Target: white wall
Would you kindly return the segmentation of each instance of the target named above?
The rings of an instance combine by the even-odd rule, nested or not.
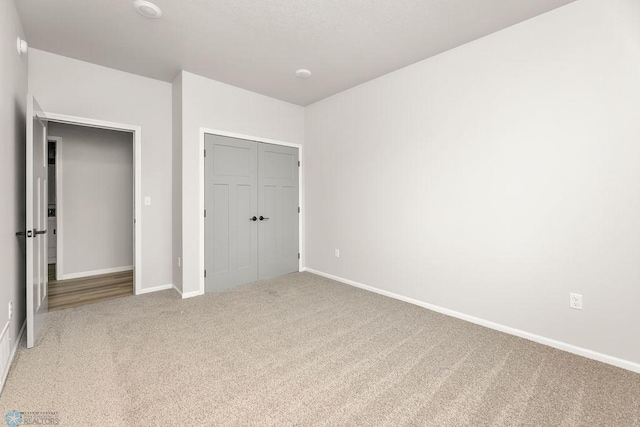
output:
[[[631,362],[640,363],[640,161],[640,2],[633,0],[582,0],[313,104],[306,111],[307,267]],[[568,308],[569,292],[584,294],[584,311]],[[334,248],[340,248],[340,258],[334,258]]]
[[[57,204],[58,220],[58,237],[62,243],[62,251],[58,255],[58,270],[64,276],[82,274],[91,275],[100,270],[124,269],[133,267],[133,133],[54,123],[50,123],[48,131],[50,136],[62,137],[61,145],[57,149],[57,163],[62,172],[61,177],[62,192],[58,195]]]
[[[29,88],[45,111],[56,113],[141,126],[142,144],[142,195],[152,197],[152,206],[142,206],[142,289],[151,288],[172,283],[172,121],[172,89],[171,84],[64,57],[35,49],[29,49]]]
[[[28,61],[26,55],[19,56],[16,49],[16,40],[18,36],[24,39],[24,34],[13,1],[0,1],[0,194],[0,198],[5,206],[0,211],[0,270],[3,276],[0,292],[0,327],[4,328],[8,318],[8,303],[13,300],[14,312],[9,333],[14,346],[25,317],[25,238],[17,238],[14,233],[25,228],[25,150],[27,78],[27,67]]]
[[[198,291],[200,280],[203,274],[199,265],[199,222],[203,213],[199,204],[202,185],[199,175],[200,158],[199,145],[199,131],[201,127],[294,143],[302,144],[304,139],[304,108],[189,73],[182,71],[182,78],[182,210],[182,290],[184,294]]]

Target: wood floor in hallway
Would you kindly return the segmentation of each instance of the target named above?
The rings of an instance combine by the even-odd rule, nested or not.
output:
[[[128,271],[66,280],[56,281],[55,264],[50,264],[48,273],[49,279],[48,287],[49,293],[49,310],[52,311],[75,307],[115,298],[133,295],[133,271]]]

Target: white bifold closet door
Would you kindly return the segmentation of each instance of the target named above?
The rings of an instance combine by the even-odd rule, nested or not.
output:
[[[296,148],[207,134],[205,140],[205,288],[207,292],[219,291],[237,285],[270,278],[297,271],[299,252],[298,149]]]

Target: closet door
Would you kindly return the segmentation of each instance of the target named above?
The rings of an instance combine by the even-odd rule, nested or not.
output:
[[[259,217],[258,234],[258,240],[259,280],[267,279],[298,271],[299,233],[299,225],[298,176],[299,172],[298,159],[298,149],[276,145],[261,143],[258,146],[258,213]]]
[[[219,291],[235,285],[257,281],[258,263],[258,254],[257,185],[257,146],[256,142],[206,134],[205,139],[205,207],[206,211],[205,222],[205,267],[206,271],[205,286],[206,292]]]

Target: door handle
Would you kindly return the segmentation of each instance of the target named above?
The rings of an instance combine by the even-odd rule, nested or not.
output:
[[[33,236],[32,230],[24,230],[26,231],[22,231],[16,232],[16,236],[18,237],[25,236],[28,238],[34,237]]]
[[[248,219],[251,221],[257,221],[258,218],[256,216],[254,216]]]
[[[34,231],[34,233],[37,237],[37,235],[42,235],[47,233],[47,230],[38,231],[36,228]]]
[[[269,218],[267,217],[260,216],[259,219],[261,221],[265,220],[269,220]]]

